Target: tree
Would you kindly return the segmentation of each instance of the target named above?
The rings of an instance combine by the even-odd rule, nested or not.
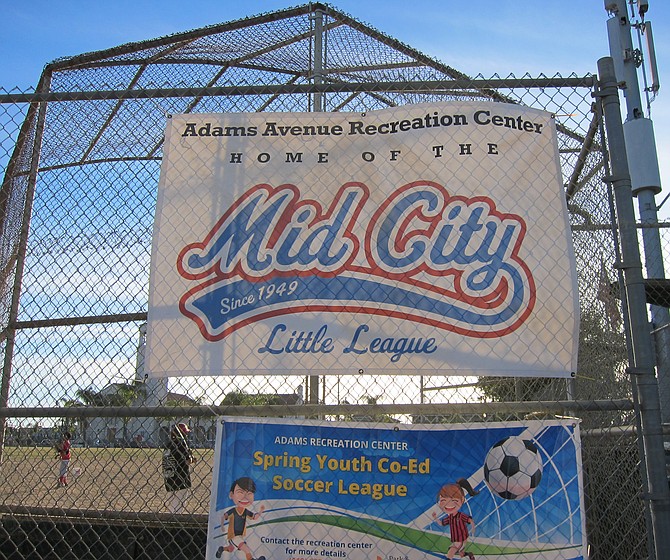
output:
[[[220,406],[238,406],[261,405],[266,405],[285,404],[280,396],[271,394],[249,394],[243,391],[232,391],[224,396]]]
[[[575,377],[575,391],[574,398],[578,400],[589,400],[631,398],[631,384],[625,373],[628,357],[624,334],[603,324],[603,317],[594,311],[583,311],[580,323],[580,336],[577,371]],[[488,400],[496,402],[566,400],[566,387],[564,379],[538,378],[481,378],[478,383],[479,392]],[[590,413],[588,422],[592,422],[596,419]]]
[[[84,406],[105,406],[105,396],[91,388],[86,389],[78,389],[76,392],[77,397],[82,400]]]
[[[130,384],[120,383],[111,385],[101,391],[97,391],[92,388],[80,389],[76,391],[77,397],[82,400],[85,406],[110,407],[129,407],[140,398],[146,398],[146,387],[141,383],[135,382]],[[122,417],[123,427],[123,440],[128,443],[128,424],[131,418],[126,416]],[[84,441],[86,441],[85,434]]]
[[[82,400],[86,406],[131,406],[136,399],[146,396],[146,389],[142,383],[122,384],[117,384],[111,385],[106,389],[97,391],[92,388],[82,389],[77,390],[76,394],[78,398]]]
[[[387,414],[354,414],[345,416],[345,420],[360,422],[368,422],[391,423],[398,423],[398,420]],[[363,395],[362,400],[368,405],[377,405],[380,397],[373,397],[369,395]],[[344,404],[349,404],[345,402]]]
[[[88,423],[87,419],[83,417],[79,417],[75,419],[68,417],[64,417],[62,420],[62,432],[69,432],[74,435],[77,431],[76,428],[77,424],[81,427],[82,437],[85,442],[86,440],[86,432],[88,427]],[[64,408],[79,407],[84,405],[81,401],[74,399],[62,399],[62,405]],[[57,403],[61,401],[57,401]]]

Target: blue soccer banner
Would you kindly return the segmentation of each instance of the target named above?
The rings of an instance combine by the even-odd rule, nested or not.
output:
[[[575,267],[553,115],[521,106],[487,102],[454,102],[405,106],[366,113],[246,113],[173,115],[168,122],[157,202],[150,276],[146,370],[150,376],[245,374],[440,374],[445,375],[568,376],[575,371],[579,325]]]
[[[222,418],[217,432],[206,558],[230,560],[420,560],[444,558],[550,560],[581,560],[586,558],[583,495],[579,433],[577,420],[544,421],[459,425],[417,425],[346,423],[269,419]]]

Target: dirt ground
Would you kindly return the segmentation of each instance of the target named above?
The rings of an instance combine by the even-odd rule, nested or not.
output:
[[[0,505],[85,510],[109,510],[126,512],[165,513],[167,493],[164,488],[161,470],[162,449],[138,448],[73,448],[70,466],[69,485],[64,488],[57,485],[60,461],[52,448],[44,447],[5,447],[2,461],[0,472],[4,483],[0,487]],[[207,514],[209,507],[211,490],[213,451],[208,449],[197,449],[193,451],[197,461],[192,468],[192,493],[188,503],[190,514]]]

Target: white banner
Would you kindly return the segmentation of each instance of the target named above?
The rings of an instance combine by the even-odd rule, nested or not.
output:
[[[175,115],[169,119],[158,195],[151,266],[146,367],[151,376],[241,374],[398,374],[567,376],[577,368],[578,312],[575,266],[561,177],[554,120],[549,113],[509,104],[465,102],[415,105],[364,113],[248,113]]]

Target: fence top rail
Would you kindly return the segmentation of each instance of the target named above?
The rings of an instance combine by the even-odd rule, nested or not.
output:
[[[621,411],[634,409],[630,399],[608,400],[562,401],[481,402],[477,403],[415,404],[332,405],[324,404],[223,406],[211,405],[183,406],[83,406],[61,407],[8,407],[0,408],[0,418],[42,418],[53,417],[64,418],[113,417],[181,417],[185,416],[200,417],[233,415],[244,416],[290,416],[313,417],[321,415],[353,415],[363,417],[387,414],[402,414],[433,416],[460,414],[477,414],[497,412],[510,413],[573,413],[585,411]]]
[[[19,103],[81,101],[207,96],[237,96],[267,94],[298,94],[340,92],[350,93],[367,92],[422,92],[427,93],[473,89],[480,90],[486,89],[571,88],[579,87],[592,88],[595,83],[595,76],[584,77],[524,78],[464,79],[431,81],[408,81],[349,83],[255,85],[219,86],[176,88],[156,88],[29,93],[12,93],[0,94],[0,104]]]

